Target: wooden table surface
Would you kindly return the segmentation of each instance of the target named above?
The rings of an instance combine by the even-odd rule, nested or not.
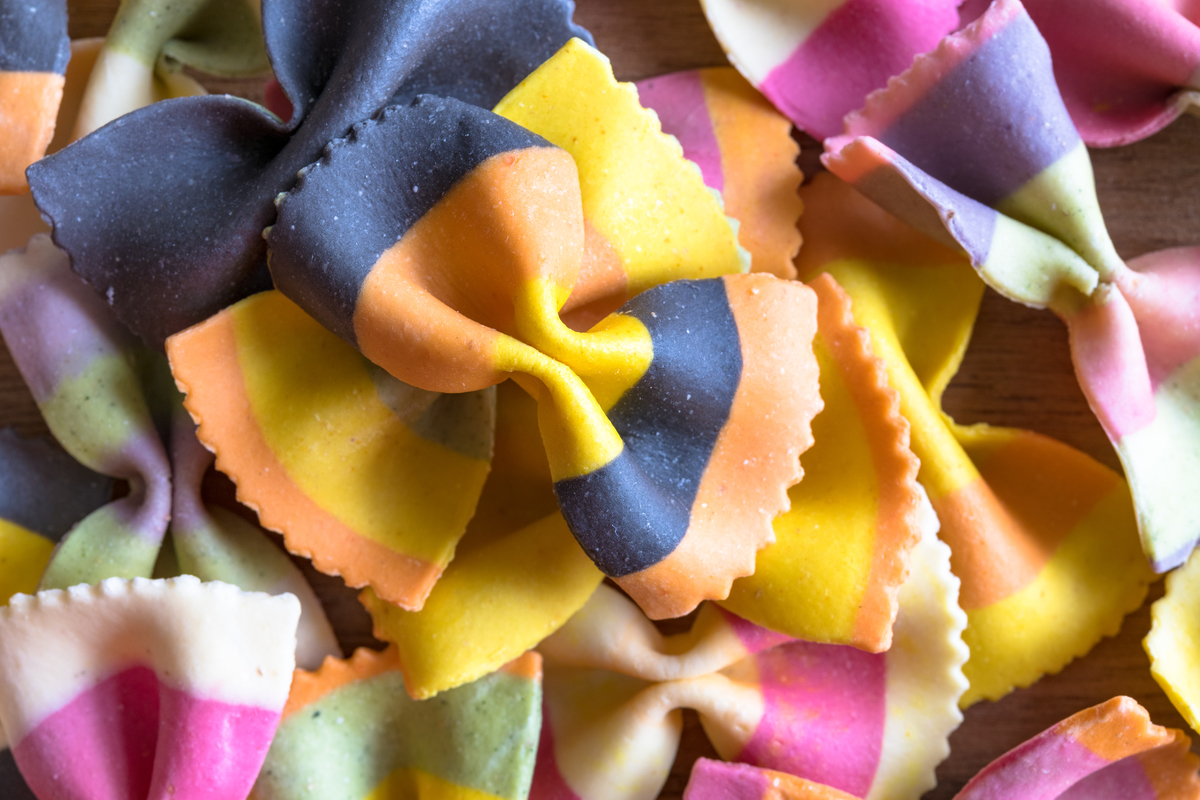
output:
[[[961,371],[946,392],[945,409],[960,422],[985,422],[1031,429],[1069,443],[1116,470],[1120,468],[1114,452],[1088,408],[1072,374],[1065,329],[1055,317],[1008,302],[989,290]],[[1057,674],[994,703],[982,702],[965,711],[965,723],[951,736],[951,755],[938,771],[939,784],[926,798],[948,798],[990,760],[1070,714],[1123,693],[1144,705],[1157,723],[1188,730],[1185,723],[1151,677],[1141,641],[1149,628],[1149,603],[1162,595],[1161,581],[1152,587],[1146,605],[1126,619],[1119,633]],[[1200,243],[1200,119],[1188,117],[1142,143],[1114,150],[1092,151],[1100,200],[1118,253],[1127,258],[1159,249]],[[695,0],[578,0],[576,20],[593,32],[598,47],[611,58],[618,79],[637,80],[666,72],[727,63]],[[326,603],[346,649],[372,643],[369,620],[340,580],[307,571]],[[46,433],[45,426],[6,349],[0,351],[0,425],[12,425],[25,435]],[[684,740],[663,798],[680,798],[692,763],[698,755],[715,756],[692,712],[686,712]],[[70,0],[70,33],[73,38],[104,35],[116,7],[116,0]],[[262,81],[203,81],[211,89],[260,99]],[[816,163],[818,146],[808,139],[800,162],[807,167]]]

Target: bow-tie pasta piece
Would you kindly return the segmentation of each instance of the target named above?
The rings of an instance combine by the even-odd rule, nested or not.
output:
[[[274,198],[294,185],[297,172],[317,159],[327,144],[392,101],[406,101],[422,91],[444,94],[490,107],[571,37],[588,35],[570,22],[571,4],[562,0],[496,3],[489,0],[374,0],[333,12],[300,0],[266,0],[262,7],[264,35],[273,70],[297,111],[286,124],[258,105],[228,96],[182,98],[170,104],[155,104],[128,115],[121,126],[108,126],[38,164],[30,178],[36,203],[54,222],[56,241],[71,254],[73,268],[110,301],[119,319],[151,345],[160,346],[166,337],[271,284],[261,232],[275,217]],[[187,224],[144,225],[146,219],[187,220]]]
[[[957,703],[967,684],[960,669],[968,656],[960,635],[966,622],[956,603],[958,582],[950,572],[949,551],[929,530],[913,552],[911,578],[901,588],[894,643],[887,653],[871,654],[849,647],[792,641],[708,604],[703,607],[691,632],[664,639],[635,606],[603,584],[591,600],[565,627],[540,645],[546,665],[542,742],[531,798],[633,799],[655,797],[665,782],[679,744],[682,707],[695,708],[712,743],[723,757],[787,772],[867,798],[917,798],[935,784],[934,768],[949,752],[947,737],[962,719]]]
[[[418,609],[448,562],[474,508],[491,460],[495,402],[491,391],[441,396],[400,383],[316,322],[282,294],[273,291],[250,297],[170,341],[172,372],[188,394],[185,405],[199,422],[198,436],[218,454],[217,466],[237,482],[239,499],[257,511],[264,527],[282,532],[290,551],[312,559],[317,570],[342,576],[350,586],[372,585],[387,601]]]
[[[1132,143],[1156,133],[1185,111],[1195,108],[1200,97],[1200,11],[1184,0],[1029,0],[1024,5],[1052,51],[1055,78],[1072,119],[1087,145],[1105,147]]]
[[[115,118],[163,99],[205,94],[203,87],[181,70],[185,66],[220,77],[240,77],[266,72],[270,67],[264,47],[259,2],[247,0],[122,0],[97,59],[74,128],[74,138],[82,138]]]
[[[0,431],[0,554],[0,604],[6,604],[15,593],[33,593],[57,542],[80,520],[112,498],[112,480],[89,470],[45,439],[21,439],[12,428]]]
[[[944,36],[959,27],[958,0],[906,0],[886,2],[879,0],[800,0],[784,3],[774,0],[703,0],[702,4],[714,33],[734,66],[802,130],[821,140],[839,132],[843,116],[860,106],[869,93],[884,86],[888,79],[907,68],[915,55],[929,51]]]
[[[1054,309],[1068,324],[1076,372],[1086,396],[1121,458],[1133,492],[1143,546],[1156,570],[1163,571],[1184,562],[1200,534],[1188,501],[1200,473],[1200,422],[1195,399],[1200,391],[1200,327],[1194,321],[1200,294],[1200,252],[1188,248],[1152,254],[1124,264],[1115,252],[1100,215],[1086,147],[1075,130],[1055,86],[1047,46],[1017,0],[998,0],[983,17],[959,34],[947,38],[931,55],[919,58],[910,71],[870,98],[866,110],[847,119],[847,135],[830,141],[826,161],[829,168],[921,230],[965,251],[984,280],[1014,301]]]
[[[44,234],[32,238],[27,249],[0,257],[0,330],[51,431],[67,451],[90,470],[130,481],[130,494],[93,512],[64,538],[41,581],[42,588],[62,588],[79,583],[93,583],[106,577],[150,577],[166,530],[171,508],[170,466],[141,387],[136,346],[116,322],[103,300],[94,294],[71,272],[66,254],[56,248]]]
[[[244,593],[227,584],[202,584],[192,576],[163,581],[109,579],[101,584],[16,597],[0,613],[0,718],[21,772],[38,798],[153,798],[175,796],[243,797],[249,792],[265,756],[287,698],[294,665],[295,630],[300,608],[294,597]]]
[[[66,0],[53,0],[43,3],[31,3],[24,0],[3,0],[0,4],[0,18],[5,22],[0,31],[0,94],[4,99],[4,114],[0,116],[0,194],[20,194],[26,190],[25,169],[44,154],[54,134],[57,111],[62,98],[66,69],[71,52],[66,30],[67,8]]]
[[[173,542],[164,555],[176,555],[182,569],[208,580],[221,580],[252,590],[295,593],[305,610],[300,631],[300,656],[305,664],[318,664],[325,655],[339,652],[322,608],[295,565],[257,529],[228,512],[207,509],[200,497],[201,481],[211,459],[195,439],[190,420],[176,407],[170,461],[159,431],[169,432],[177,395],[161,357],[146,352],[121,329],[108,307],[69,270],[65,255],[42,234],[32,239],[27,250],[0,257],[0,330],[52,432],[76,460],[93,470],[130,481],[130,494],[93,511],[69,531],[40,576],[42,588],[60,588],[115,577],[150,577],[155,571],[169,523]],[[172,487],[172,468],[178,478]]]
[[[752,271],[772,273],[781,278],[795,278],[793,260],[801,241],[794,223],[803,208],[795,193],[802,177],[795,164],[799,149],[791,135],[791,124],[732,68],[713,68],[659,76],[637,83],[640,102],[658,114],[664,132],[678,138],[686,158],[699,166],[706,186],[720,193],[727,215],[739,221],[738,240],[752,255]]]
[[[297,672],[281,723],[252,794],[253,800],[296,800],[319,797],[323,800],[376,800],[380,798],[452,798],[464,800],[523,800],[528,794],[537,745],[540,700],[541,659],[529,652],[496,672],[427,701],[414,701],[407,696],[394,649],[378,652],[361,649],[348,661],[328,659],[316,673]]]
[[[803,279],[829,272],[851,295],[854,322],[870,331],[872,347],[885,362],[889,381],[899,391],[901,411],[911,424],[911,446],[922,462],[918,478],[928,492],[941,523],[940,537],[951,546],[954,572],[963,581],[959,601],[970,619],[964,638],[973,654],[964,670],[971,683],[964,705],[982,698],[996,699],[1085,653],[1104,635],[1115,634],[1124,615],[1139,606],[1152,576],[1138,545],[1135,519],[1128,490],[1121,477],[1073,449],[1031,432],[977,425],[958,426],[941,411],[941,395],[962,362],[984,287],[962,256],[916,232],[831,175],[823,173],[801,191],[807,210],[800,224],[806,243],[796,264]]]
[[[539,421],[564,518],[591,558],[657,617],[686,614],[704,597],[725,597],[733,577],[753,572],[753,554],[771,538],[770,520],[787,506],[786,487],[800,479],[798,456],[811,442],[808,425],[818,403],[811,349],[816,304],[808,288],[759,274],[672,282],[645,291],[584,334],[571,330],[559,316],[586,259],[579,176],[570,155],[527,130],[467,104],[424,96],[408,107],[392,107],[333,147],[281,202],[279,222],[269,231],[272,274],[282,291],[400,380],[429,390],[460,392],[485,388],[513,376],[540,401]],[[394,166],[381,172],[375,165],[385,156]],[[363,202],[359,190],[379,200]]]
[[[1047,798],[1088,798],[1092,800],[1128,800],[1135,797],[1150,800],[1180,800],[1200,796],[1200,781],[1196,774],[1200,759],[1189,751],[1190,739],[1181,731],[1153,724],[1144,708],[1129,697],[1118,697],[1073,715],[995,760],[974,777],[957,796],[955,800],[1028,800]]]
[[[821,784],[812,782],[786,773],[758,768],[745,764],[725,762],[702,758],[695,762],[687,785],[684,791],[683,800],[854,800],[855,796]]]
[[[1193,553],[1186,564],[1166,577],[1166,595],[1152,605],[1153,626],[1143,643],[1151,662],[1151,671],[1156,680],[1193,729],[1200,730],[1200,675],[1197,670],[1200,663],[1200,642],[1196,634],[1196,621],[1200,613],[1200,557]]]

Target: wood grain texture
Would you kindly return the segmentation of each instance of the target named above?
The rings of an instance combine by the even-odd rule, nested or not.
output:
[[[1119,468],[1114,452],[1089,410],[1073,376],[1063,325],[1054,316],[1011,303],[988,291],[966,359],[946,395],[945,409],[960,422],[985,422],[1031,429],[1064,441],[1114,468]],[[1153,586],[1147,605],[1126,620],[1118,636],[1101,642],[1089,655],[1027,689],[1017,691],[997,703],[980,703],[967,711],[964,723],[951,738],[952,754],[938,771],[939,785],[926,798],[949,798],[981,767],[1010,748],[1074,712],[1122,693],[1137,698],[1160,724],[1187,729],[1186,725],[1150,676],[1140,641],[1149,628],[1149,602],[1162,595],[1161,583]],[[1145,142],[1119,149],[1092,153],[1100,198],[1117,250],[1126,258],[1159,249],[1200,243],[1200,120],[1186,117]],[[592,31],[600,49],[610,56],[619,79],[633,80],[672,71],[727,63],[695,0],[578,0],[577,20]],[[318,574],[302,564],[322,597],[347,649],[360,645],[379,646],[370,635],[370,620],[340,580]],[[14,425],[23,434],[45,433],[45,427],[6,350],[0,351],[0,425]],[[700,755],[715,756],[692,712],[685,712],[685,738],[663,798],[680,798],[692,762]],[[103,36],[116,8],[116,0],[70,0],[71,37]],[[260,99],[262,81],[206,81],[210,89]],[[220,475],[210,478],[214,494],[230,496],[233,488]],[[800,162],[808,168],[816,162],[816,144],[808,139]]]

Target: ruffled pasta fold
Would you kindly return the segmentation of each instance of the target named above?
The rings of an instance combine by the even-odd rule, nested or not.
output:
[[[964,637],[973,655],[964,670],[972,685],[962,702],[999,698],[1014,687],[1027,685],[1088,651],[1102,635],[1114,635],[1123,616],[1140,604],[1151,576],[1137,543],[1136,524],[1128,489],[1119,476],[1068,446],[1029,432],[978,425],[958,426],[941,411],[941,394],[953,376],[967,346],[983,287],[961,256],[910,229],[830,175],[820,175],[801,192],[808,209],[800,224],[807,243],[796,264],[805,279],[828,271],[851,296],[853,321],[870,332],[872,347],[886,365],[889,381],[900,394],[900,410],[911,423],[911,446],[921,461],[920,477],[941,522],[940,537],[950,545],[955,573],[962,582],[960,601],[970,620]]]
[[[94,797],[245,796],[256,778],[283,710],[294,664],[295,630],[300,608],[294,597],[244,593],[228,584],[202,584],[192,576],[163,581],[109,579],[102,584],[16,596],[0,613],[0,720],[23,776],[37,797]]]
[[[159,563],[175,562],[184,573],[235,584],[246,590],[294,594],[302,603],[298,657],[303,665],[317,665],[327,655],[341,652],[317,598],[294,564],[257,528],[229,511],[207,507],[201,496],[201,483],[212,457],[195,438],[194,425],[181,408],[162,359],[136,344],[113,318],[110,309],[69,270],[66,255],[41,234],[30,241],[28,248],[0,258],[0,331],[54,436],[83,467],[129,482],[130,492],[67,524],[48,520],[33,532],[62,541],[46,562],[30,562],[19,580],[45,589],[97,583],[109,577],[152,577]],[[19,487],[20,498],[61,491],[53,485]],[[26,472],[22,484],[58,480],[58,475]],[[47,546],[22,536],[20,540],[41,553]],[[161,562],[167,531],[171,534],[166,555],[175,557]]]
[[[955,34],[868,100],[866,110],[848,117],[845,136],[830,140],[824,160],[834,172],[924,232],[966,253],[982,278],[1011,300],[1055,310],[1068,325],[1076,371],[1082,388],[1122,460],[1133,493],[1144,550],[1158,572],[1182,563],[1200,536],[1185,499],[1200,475],[1200,437],[1194,400],[1200,390],[1200,330],[1190,321],[1200,294],[1200,265],[1193,250],[1166,251],[1124,263],[1116,254],[1101,217],[1086,148],[1073,125],[1056,87],[1047,46],[1018,0],[1002,0],[963,32]]]
[[[496,672],[430,700],[418,702],[408,698],[393,648],[381,653],[360,648],[350,660],[328,659],[316,672],[297,671],[280,726],[251,797],[255,800],[291,800],[316,796],[341,800],[372,800],[395,797],[434,800],[451,797],[466,800],[520,800],[528,795],[536,750],[540,700],[541,661],[536,653],[527,653]]]
[[[682,707],[697,709],[708,736],[722,757],[795,774],[863,797],[916,798],[935,783],[933,769],[949,753],[946,739],[962,718],[956,706],[966,684],[960,669],[967,656],[960,637],[965,621],[956,603],[957,581],[949,571],[949,551],[929,529],[913,554],[911,579],[902,586],[893,647],[887,653],[871,654],[850,647],[799,642],[759,627],[712,605],[704,605],[690,632],[664,638],[631,602],[603,584],[579,613],[539,647],[546,661],[544,723],[532,798],[655,798],[674,761],[680,734]]]
[[[103,506],[78,524],[63,540],[42,579],[42,588],[64,588],[79,583],[94,583],[109,577],[150,577],[167,528],[171,505],[170,466],[142,387],[138,349],[101,301],[71,272],[66,254],[56,248],[44,234],[32,238],[27,249],[0,257],[3,268],[0,290],[0,330],[53,435],[75,459],[93,471],[129,481],[130,494]]]

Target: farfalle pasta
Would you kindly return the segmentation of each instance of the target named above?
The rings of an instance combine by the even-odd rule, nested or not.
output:
[[[165,534],[171,507],[170,467],[142,388],[134,344],[101,301],[70,270],[67,258],[44,234],[33,238],[25,252],[14,252],[0,258],[0,330],[54,437],[82,464],[97,472],[130,481],[131,493],[94,511],[64,539],[42,580],[42,588],[59,588],[114,577],[150,577]]]
[[[896,590],[907,573],[908,553],[917,538],[920,489],[914,480],[917,462],[906,448],[907,428],[877,360],[862,343],[863,332],[847,322],[844,295],[823,281],[813,285],[821,298],[814,347],[822,374],[824,410],[815,420],[817,444],[802,457],[807,479],[788,491],[793,510],[774,520],[775,543],[758,552],[754,577],[736,580],[727,606],[748,619],[789,634],[821,642],[849,643],[871,650],[885,649],[891,640]],[[448,569],[419,612],[408,612],[382,601],[372,590],[363,594],[380,638],[396,642],[409,693],[424,698],[494,668],[558,628],[592,593],[601,576],[575,543],[556,507],[549,464],[536,436],[537,408],[532,398],[509,381],[497,387],[496,454],[477,509]],[[710,189],[745,187],[739,239],[750,247],[760,267],[773,265],[787,242],[798,243],[793,217],[800,205],[794,194],[800,180],[786,121],[768,109],[741,78],[728,69],[655,78],[639,87],[639,99],[661,113],[665,132],[679,136],[685,155],[693,155],[713,130],[727,146],[701,169]],[[744,160],[729,142],[753,141],[762,159]],[[580,171],[591,170],[595,149],[573,145]],[[556,72],[574,87],[588,84],[578,68]],[[598,125],[624,132],[635,128],[600,118]],[[764,183],[755,179],[769,162],[776,173]],[[505,105],[524,103],[522,86]],[[665,152],[658,168],[663,171],[671,156]],[[604,140],[615,146],[621,137],[610,134]],[[611,75],[597,83],[612,90]]]
[[[528,795],[537,743],[540,697],[541,661],[536,653],[527,653],[496,672],[424,702],[409,699],[393,648],[380,653],[360,648],[350,660],[328,659],[316,673],[297,671],[279,729],[250,797],[254,800],[299,800],[316,796],[333,800],[374,800],[378,798],[462,798],[466,800],[521,800]]]
[[[376,637],[395,643],[407,691],[418,700],[476,679],[512,660],[559,628],[586,602],[604,577],[574,539],[558,509],[546,456],[537,434],[537,402],[511,381],[496,386],[496,420],[495,455],[475,512],[449,565],[419,611],[409,611],[381,599],[373,589],[365,589],[360,598],[373,617]]]
[[[784,771],[864,797],[916,798],[935,784],[933,769],[949,752],[946,738],[961,720],[957,700],[966,687],[960,668],[968,655],[960,637],[965,621],[956,604],[957,580],[950,574],[948,549],[928,530],[912,555],[912,578],[901,587],[894,645],[887,653],[871,654],[850,647],[793,641],[710,605],[703,606],[690,633],[663,638],[633,604],[605,585],[571,621],[539,647],[545,659],[545,710],[540,750],[531,798],[653,798],[660,791],[674,760],[680,736],[680,707],[696,708],[711,742],[723,757]]]
[[[569,5],[561,0],[543,0],[520,7],[470,0],[444,0],[433,4],[377,2],[357,6],[336,25],[327,25],[323,11],[296,0],[268,0],[263,5],[264,34],[271,65],[296,113],[285,123],[261,107],[229,96],[185,98],[176,103],[153,105],[127,116],[122,125],[106,128],[80,140],[77,146],[41,161],[30,176],[35,202],[54,224],[56,242],[70,253],[73,267],[97,291],[108,296],[118,318],[151,345],[160,346],[166,337],[221,310],[229,304],[270,286],[261,232],[274,218],[273,198],[294,185],[297,172],[317,159],[325,145],[389,103],[431,90],[489,107],[572,36],[588,36],[569,21]],[[144,226],[142,219],[187,219],[189,224]],[[169,152],[156,145],[164,140],[176,142]]]
[[[295,597],[244,593],[227,584],[201,584],[193,576],[164,581],[110,579],[100,584],[17,596],[0,613],[0,720],[22,775],[38,798],[159,797],[178,795],[244,796],[249,790],[266,755],[287,697],[294,663],[295,629],[300,609]]]
[[[1073,126],[1055,86],[1046,46],[1019,1],[1001,0],[966,30],[949,38],[869,102],[865,111],[848,118],[846,135],[830,141],[825,159],[831,170],[929,234],[966,251],[980,276],[1005,296],[1028,305],[1053,308],[1068,324],[1077,376],[1087,398],[1122,459],[1135,501],[1143,547],[1157,572],[1185,561],[1200,535],[1189,509],[1188,494],[1200,471],[1200,453],[1195,400],[1200,369],[1200,332],[1193,319],[1200,300],[1200,270],[1194,249],[1178,249],[1144,256],[1126,265],[1115,252],[1100,215],[1086,147]]]
[[[682,800],[728,800],[733,797],[739,800],[852,800],[855,796],[825,785],[799,778],[788,773],[754,767],[746,764],[726,762],[701,757],[694,763]]]
[[[464,104],[423,97],[407,108],[393,107],[312,168],[280,206],[280,218],[268,237],[276,285],[375,362],[406,383],[437,391],[474,391],[516,375],[539,402],[539,419],[561,508],[574,535],[599,567],[624,585],[655,616],[676,616],[691,610],[700,599],[726,595],[731,578],[752,572],[754,552],[770,537],[770,519],[787,505],[785,488],[799,478],[798,455],[809,445],[807,425],[816,405],[810,347],[814,304],[808,291],[765,275],[665,283],[643,292],[585,334],[574,333],[558,317],[584,259],[584,228],[574,163],[569,155],[524,129]],[[394,153],[405,146],[429,161],[384,173],[352,152]],[[351,186],[388,200],[386,216],[359,200]],[[774,423],[769,434],[759,425],[764,415]],[[339,231],[356,232],[354,245]]]
[[[250,590],[294,593],[304,608],[299,634],[301,663],[316,666],[326,655],[339,652],[334,634],[316,597],[296,567],[256,527],[227,511],[208,508],[201,498],[201,481],[212,459],[195,438],[194,427],[181,408],[161,358],[140,348],[112,317],[109,308],[70,271],[65,254],[39,234],[25,251],[0,256],[0,330],[51,431],[76,460],[91,470],[129,481],[130,493],[93,511],[69,530],[45,530],[44,535],[67,535],[42,568],[21,578],[47,589],[97,582],[109,577],[152,577],[170,529],[169,551],[182,570],[206,580],[224,580]],[[171,447],[164,446],[160,426]]]
[[[1101,636],[1115,634],[1124,615],[1140,605],[1152,575],[1140,551],[1129,490],[1119,476],[1076,450],[1031,432],[953,423],[941,410],[941,398],[965,352],[984,287],[961,255],[924,237],[861,196],[831,174],[819,175],[801,191],[807,210],[799,225],[807,241],[797,261],[800,276],[809,279],[827,271],[849,293],[854,322],[870,331],[872,349],[884,361],[890,383],[900,394],[900,410],[912,425],[912,448],[921,460],[920,477],[941,522],[940,537],[951,546],[953,567],[963,586],[958,599],[970,619],[964,638],[973,653],[964,670],[971,683],[964,705],[982,698],[996,699],[1015,687],[1027,685],[1088,651]]]
[[[712,28],[730,60],[742,74],[802,130],[821,140],[839,132],[843,116],[861,106],[863,98],[909,66],[913,57],[934,47],[940,39],[959,27],[958,0],[902,0],[896,3],[873,0],[806,0],[784,3],[767,0],[703,0],[702,5]]]
[[[991,800],[995,798],[1052,798],[1085,797],[1100,800],[1123,800],[1133,797],[1161,800],[1189,798],[1200,794],[1200,780],[1196,774],[1200,759],[1189,751],[1190,739],[1181,731],[1152,724],[1147,711],[1129,697],[1118,697],[1073,715],[995,760],[981,771],[956,796],[956,800]]]

